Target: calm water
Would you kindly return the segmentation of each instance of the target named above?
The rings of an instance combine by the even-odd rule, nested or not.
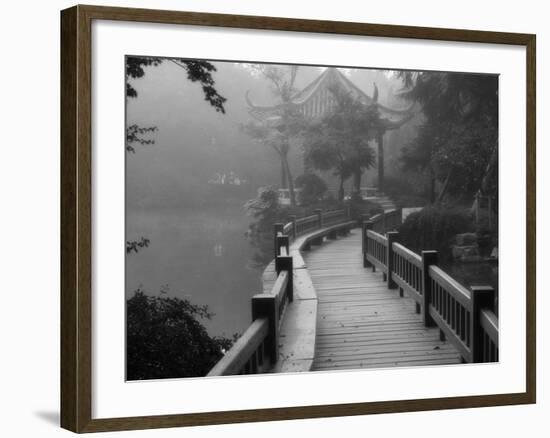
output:
[[[126,296],[131,296],[136,288],[141,287],[149,294],[156,295],[163,288],[168,289],[170,295],[189,299],[194,304],[206,304],[215,315],[211,321],[203,320],[210,334],[231,336],[235,332],[242,333],[251,322],[250,299],[252,295],[261,292],[261,269],[249,267],[249,261],[255,252],[244,235],[250,221],[243,208],[243,203],[236,200],[219,205],[184,209],[127,211],[127,239],[144,236],[150,239],[150,246],[126,257]]]

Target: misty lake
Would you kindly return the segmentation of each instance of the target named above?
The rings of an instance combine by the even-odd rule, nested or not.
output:
[[[235,200],[215,205],[176,209],[131,210],[127,212],[126,226],[127,240],[145,236],[150,239],[150,247],[142,249],[136,254],[132,253],[126,257],[126,296],[130,297],[139,286],[149,295],[158,295],[161,290],[167,290],[168,295],[188,299],[192,304],[202,305],[206,304],[215,315],[212,319],[202,321],[211,335],[218,336],[224,335],[229,337],[235,333],[242,333],[251,322],[250,297],[261,292],[261,268],[251,266],[250,261],[255,251],[244,235],[252,218],[246,215],[242,202]]]

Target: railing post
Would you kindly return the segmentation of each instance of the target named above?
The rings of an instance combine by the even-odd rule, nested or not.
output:
[[[323,227],[323,221],[322,210],[320,209],[315,209],[314,212],[318,217],[318,227],[319,229]]]
[[[495,290],[490,286],[471,286],[472,312],[470,320],[470,328],[472,360],[475,363],[479,363],[483,361],[483,332],[480,321],[480,315],[481,309],[486,308],[494,311]]]
[[[279,256],[279,248],[277,248],[277,235],[278,233],[282,233],[285,225],[279,222],[275,223],[277,224],[273,224],[273,251],[275,255],[276,258],[278,254]]]
[[[387,231],[387,227],[386,220],[387,222],[386,213],[384,210],[382,213],[382,230],[381,234],[385,234]]]
[[[368,235],[367,237],[368,230],[372,230],[373,228],[373,223],[370,221],[366,221],[362,222],[362,244],[363,262],[363,266],[365,267],[369,267],[373,266],[368,260],[367,256],[368,252]]]
[[[293,302],[293,257],[289,255],[290,256],[280,256],[276,257],[275,262],[275,267],[277,275],[283,270],[288,272],[288,279],[286,292],[289,302]]]
[[[391,231],[386,234],[387,238],[387,259],[386,257],[387,265],[387,275],[388,289],[393,289],[397,288],[397,285],[393,279],[394,260],[393,243],[397,241],[399,233],[395,231]]]
[[[425,327],[433,327],[435,324],[429,313],[429,306],[432,299],[432,289],[431,287],[432,283],[430,279],[429,270],[430,265],[437,265],[438,261],[438,251],[428,250],[430,251],[422,251],[422,300],[423,302],[422,317]]]
[[[281,247],[285,247],[286,249],[287,255],[289,255],[289,237],[285,235],[279,235],[276,237],[275,252],[275,256],[276,258],[280,255],[281,251],[280,252]]]
[[[296,222],[297,216],[295,215],[290,215],[288,218],[289,222],[292,223],[292,239],[295,240],[296,238],[297,233],[296,230]]]
[[[275,295],[260,294],[252,297],[252,319],[253,321],[260,318],[268,318],[268,334],[265,341],[265,347],[270,358],[271,363],[274,364],[278,361],[279,335],[277,327],[279,318],[277,305]]]
[[[277,257],[279,249],[278,250],[277,243],[277,237],[279,232],[283,233],[284,224],[282,223],[275,223],[273,227],[274,227],[273,233],[274,233],[273,239],[274,247],[274,257]]]
[[[402,207],[401,207],[397,209],[397,225],[398,229],[403,223],[402,216],[403,218],[402,209],[403,211]]]

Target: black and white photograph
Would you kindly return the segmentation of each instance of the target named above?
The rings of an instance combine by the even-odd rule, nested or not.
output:
[[[292,65],[127,55],[126,60],[125,223],[126,379],[139,380],[265,373],[289,373],[399,367],[463,365],[499,361],[498,294],[498,232],[499,76],[494,74],[309,65]]]
[[[2,360],[2,436],[51,438],[92,433],[102,437],[207,438],[342,438],[369,435],[402,438],[540,438],[548,427],[550,380],[540,378],[550,359],[545,342],[549,331],[543,303],[550,276],[543,262],[550,249],[548,186],[548,123],[550,30],[543,2],[463,1],[456,6],[434,1],[336,2],[185,0],[111,0],[78,4],[65,0],[8,2],[1,30],[6,68],[2,69],[5,150],[2,163]]]

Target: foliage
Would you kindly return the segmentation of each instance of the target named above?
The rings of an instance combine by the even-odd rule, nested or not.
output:
[[[366,200],[359,198],[353,198],[346,202],[350,209],[350,214],[352,219],[357,220],[363,221],[365,218],[369,218],[375,215],[383,212],[384,210],[379,204]]]
[[[225,113],[225,109],[224,104],[227,100],[217,92],[212,74],[216,70],[215,66],[206,61],[196,61],[181,59],[166,59],[155,57],[148,57],[126,56],[126,94],[128,98],[137,98],[138,94],[137,90],[132,85],[131,80],[135,80],[141,78],[145,75],[145,68],[159,66],[165,61],[170,62],[185,70],[188,80],[201,83],[205,100],[218,112]],[[135,144],[150,145],[155,144],[155,140],[150,138],[144,137],[144,135],[154,133],[159,129],[155,126],[151,126],[143,127],[136,124],[126,127],[126,152],[135,153]]]
[[[295,138],[300,136],[306,123],[304,117],[292,103],[292,96],[295,91],[294,84],[298,70],[298,66],[290,66],[286,69],[266,64],[255,64],[250,67],[270,82],[272,93],[280,100],[276,116],[262,122],[252,121],[242,126],[244,132],[259,143],[269,147],[277,153],[281,162],[281,187],[289,189],[291,205],[295,207],[296,203],[292,173],[288,160],[288,155],[291,148],[291,139]]]
[[[158,128],[154,126],[148,127],[141,127],[136,124],[134,124],[126,128],[126,148],[127,152],[135,153],[135,144],[148,145],[155,144],[155,139],[143,137],[146,134],[157,132]]]
[[[279,204],[278,191],[272,187],[263,187],[258,190],[258,196],[246,202],[245,207],[249,216],[254,219],[250,224],[246,234],[251,244],[256,248],[256,252],[253,257],[252,265],[261,268],[265,267],[273,258],[273,227],[275,223],[286,223],[290,215],[294,215],[299,218],[313,214],[314,209],[319,208],[326,210],[334,210],[342,207],[342,204],[332,200],[326,199],[312,203],[306,206],[287,206]]]
[[[321,200],[327,191],[328,187],[324,180],[317,175],[313,173],[309,173],[307,174],[303,174],[297,177],[295,182],[295,186],[302,189],[300,196],[301,202],[304,206],[305,205],[311,204],[320,200]]]
[[[249,232],[249,237],[257,237],[261,234],[266,232],[271,233],[272,227],[281,216],[281,210],[278,198],[278,191],[272,187],[261,187],[258,191],[258,196],[250,200],[245,203],[245,208],[248,214],[254,218],[255,222],[250,225]]]
[[[339,200],[343,200],[344,195],[343,188],[344,183],[349,177],[354,176],[354,191],[358,194],[360,190],[362,173],[375,165],[375,154],[368,142],[375,136],[381,121],[376,106],[372,105],[367,106],[336,88],[330,90],[336,98],[337,103],[333,111],[324,117],[321,121],[310,126],[305,137],[304,146],[305,156],[308,163],[319,170],[333,170],[334,175],[340,178]]]
[[[394,201],[398,207],[423,207],[429,202],[429,194],[425,189],[422,184],[421,178],[416,173],[410,172],[403,172],[397,176],[386,176],[384,183],[384,194]]]
[[[421,211],[410,214],[402,225],[399,230],[399,239],[406,247],[418,253],[424,250],[438,250],[441,258],[444,259],[450,257],[450,246],[452,239],[456,234],[474,231],[474,225],[469,214],[463,210],[437,207],[425,207]]]
[[[400,75],[407,89],[402,96],[421,105],[425,121],[419,128],[418,135],[403,149],[401,157],[404,169],[421,172],[428,176],[432,202],[441,201],[447,194],[455,197],[465,197],[470,199],[475,192],[481,190],[486,194],[497,196],[498,134],[498,78],[494,75],[480,75],[461,73],[427,72],[401,72]],[[436,181],[441,187],[436,200]]]
[[[232,341],[224,338],[210,337],[199,319],[210,319],[213,315],[208,310],[207,306],[194,305],[187,300],[174,297],[146,295],[142,290],[137,290],[132,297],[127,300],[127,380],[134,380],[191,377],[205,376],[223,355],[223,351],[231,347]]]
[[[143,237],[142,236],[139,240],[129,241],[126,242],[126,253],[129,254],[133,252],[138,254],[139,249],[146,247],[148,247],[150,243],[150,239]]]
[[[184,70],[187,75],[187,79],[193,82],[198,82],[201,84],[205,100],[214,107],[217,112],[225,113],[224,103],[226,99],[220,95],[214,86],[215,82],[211,73],[216,71],[216,67],[209,62],[205,61],[167,58],[126,56],[126,93],[127,97],[135,98],[139,95],[128,79],[138,79],[144,76],[145,72],[144,67],[154,66],[158,66],[164,62],[171,62]]]

